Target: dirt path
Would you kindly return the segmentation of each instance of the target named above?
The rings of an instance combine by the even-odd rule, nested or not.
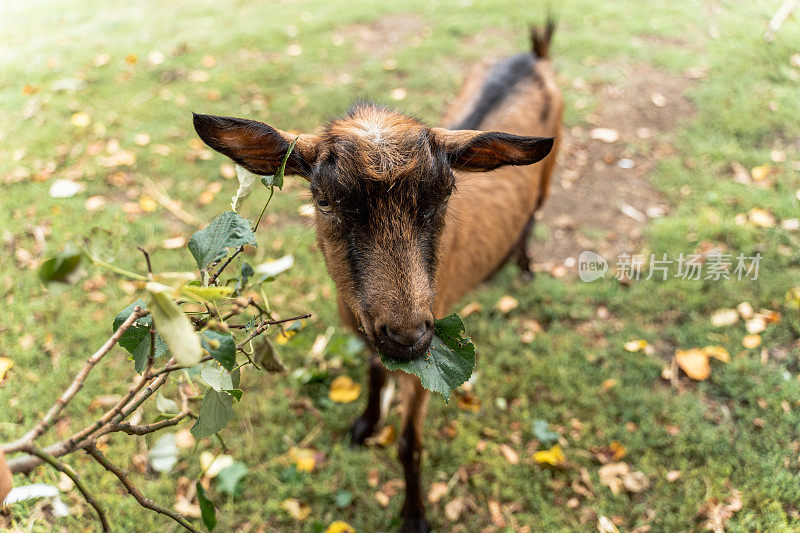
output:
[[[597,95],[599,103],[595,111],[587,116],[588,124],[565,129],[562,148],[548,199],[537,218],[548,230],[545,242],[533,241],[530,246],[536,270],[562,274],[566,271],[576,271],[573,262],[582,250],[593,250],[607,259],[612,269],[618,253],[635,253],[641,245],[643,230],[649,220],[666,213],[667,207],[647,179],[647,175],[655,166],[659,158],[672,154],[673,130],[692,116],[694,108],[684,95],[691,82],[689,78],[665,73],[645,64],[622,69],[623,85],[605,84],[590,86],[579,80],[572,85],[577,92]],[[604,132],[605,140],[593,139],[601,134],[596,128],[614,130]]]

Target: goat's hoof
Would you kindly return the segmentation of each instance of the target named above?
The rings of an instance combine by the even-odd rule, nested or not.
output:
[[[376,424],[362,416],[356,419],[351,427],[349,432],[351,437],[351,445],[355,446],[358,445],[364,445],[366,439],[370,437],[374,433]]]
[[[403,525],[401,529],[401,533],[429,533],[431,529],[429,524],[423,515],[413,517],[409,517],[404,520]]]

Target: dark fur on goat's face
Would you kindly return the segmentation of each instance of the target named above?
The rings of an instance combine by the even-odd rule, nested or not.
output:
[[[311,179],[311,189],[317,208],[316,220],[318,239],[330,272],[342,296],[357,317],[366,336],[382,354],[399,359],[408,359],[420,356],[428,349],[433,333],[433,310],[438,242],[443,229],[447,200],[453,188],[454,178],[445,152],[434,143],[431,130],[413,118],[370,106],[360,106],[351,110],[349,114],[328,124],[322,132],[318,158]]]
[[[433,335],[433,312],[438,246],[445,224],[446,203],[454,187],[453,169],[465,171],[488,171],[507,164],[522,165],[538,162],[549,153],[554,139],[516,136],[504,133],[430,128],[415,119],[381,107],[365,104],[353,107],[348,114],[327,124],[318,135],[293,135],[256,121],[196,114],[193,121],[198,135],[210,146],[256,174],[274,174],[294,139],[297,143],[286,161],[286,172],[300,174],[310,182],[316,206],[317,237],[329,270],[341,297],[352,312],[370,343],[384,355],[401,360],[420,357],[428,349]]]

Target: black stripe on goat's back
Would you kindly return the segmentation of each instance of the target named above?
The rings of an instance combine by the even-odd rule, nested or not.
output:
[[[522,81],[538,79],[534,69],[536,58],[530,53],[523,53],[502,60],[493,66],[487,76],[477,100],[468,115],[461,121],[452,125],[450,129],[466,129],[477,130],[488,115],[500,105],[516,88]]]

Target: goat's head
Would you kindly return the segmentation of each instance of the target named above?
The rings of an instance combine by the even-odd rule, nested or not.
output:
[[[366,104],[356,106],[345,116],[329,122],[318,135],[300,135],[286,165],[286,172],[300,175],[309,181],[316,208],[315,220],[318,240],[330,273],[343,300],[353,313],[371,344],[383,354],[402,361],[424,355],[433,337],[433,310],[439,241],[443,231],[448,200],[456,184],[452,170],[488,171],[507,164],[522,165],[538,162],[551,151],[552,138],[523,137],[502,133],[430,128],[413,118],[385,109]],[[197,133],[208,145],[254,173],[264,175],[275,173],[295,136],[257,121],[195,114],[194,123]]]

